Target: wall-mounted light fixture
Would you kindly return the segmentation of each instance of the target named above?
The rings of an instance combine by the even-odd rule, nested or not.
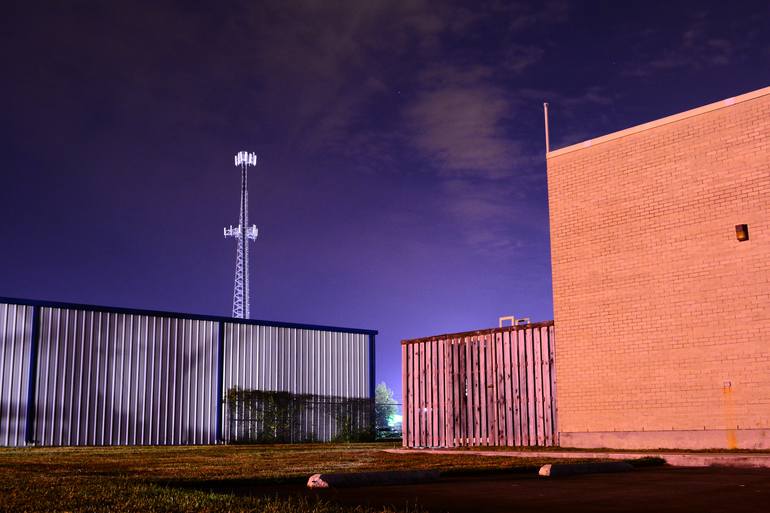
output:
[[[740,224],[735,226],[737,240],[742,242],[749,240],[748,224]]]

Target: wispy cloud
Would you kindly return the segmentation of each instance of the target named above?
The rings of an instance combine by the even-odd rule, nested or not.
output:
[[[692,15],[684,30],[679,33],[666,45],[660,45],[660,38],[667,35],[656,30],[650,30],[641,43],[637,44],[631,53],[634,57],[622,71],[622,75],[636,77],[647,77],[658,73],[679,70],[698,70],[710,67],[727,65],[734,59],[738,58],[744,45],[741,41],[745,37],[729,38],[719,36],[707,12],[700,12]],[[658,44],[653,46],[645,41],[654,41]]]
[[[503,129],[502,123],[513,115],[512,103],[501,90],[490,84],[481,81],[474,83],[458,83],[424,91],[407,111],[405,120],[414,145],[429,159],[440,174],[500,177],[507,175],[517,159],[520,150]]]

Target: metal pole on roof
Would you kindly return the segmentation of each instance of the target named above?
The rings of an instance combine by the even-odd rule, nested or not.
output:
[[[546,153],[550,153],[549,134],[549,130],[548,107],[548,103],[543,103],[544,111],[545,140]]]

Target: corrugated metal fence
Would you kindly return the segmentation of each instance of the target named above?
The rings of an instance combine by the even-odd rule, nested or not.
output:
[[[330,395],[353,398],[373,397],[374,338],[377,331],[241,320],[225,318],[17,300],[0,298],[0,445],[109,445],[208,444],[228,440],[224,396],[231,387]],[[319,432],[332,438],[334,426],[327,422]]]
[[[410,447],[505,446],[545,446],[558,445],[556,419],[553,321],[526,325],[402,341],[403,445]]]

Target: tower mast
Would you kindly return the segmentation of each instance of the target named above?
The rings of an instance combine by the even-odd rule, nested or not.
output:
[[[258,233],[256,225],[248,225],[248,187],[247,174],[249,166],[256,166],[257,160],[257,154],[243,151],[234,156],[235,166],[241,168],[241,186],[239,223],[237,227],[224,228],[224,238],[232,237],[237,239],[237,251],[232,316],[236,318],[250,318],[249,289],[248,241],[256,240]]]

